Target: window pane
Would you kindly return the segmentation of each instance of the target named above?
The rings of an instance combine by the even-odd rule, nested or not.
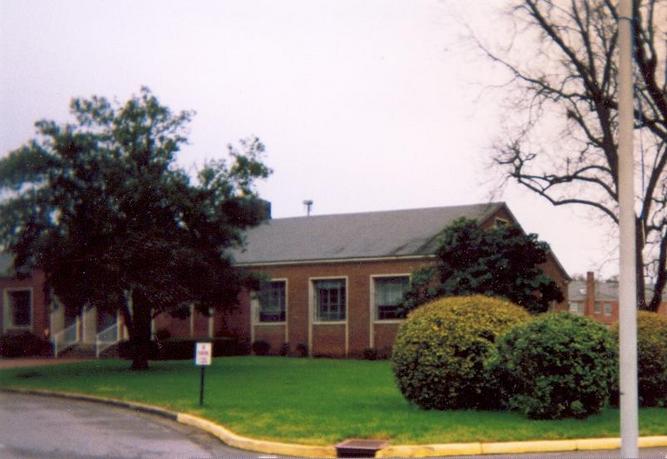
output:
[[[27,289],[22,291],[11,291],[8,295],[11,310],[12,326],[31,326],[31,313],[30,309],[31,297],[31,292]]]
[[[376,320],[386,320],[400,318],[398,306],[402,303],[404,295],[408,288],[410,279],[406,276],[399,276],[401,277],[375,278],[374,300],[376,309]]]
[[[316,308],[316,319],[320,321],[340,321],[345,320],[345,280],[327,280],[323,281],[314,281],[315,297],[317,301]]]
[[[285,281],[273,281],[265,283],[262,287],[259,295],[260,305],[259,318],[260,322],[280,322],[285,321],[286,302],[285,297]]]
[[[573,314],[579,315],[583,315],[583,311],[584,307],[583,303],[571,302],[569,306],[569,312]]]

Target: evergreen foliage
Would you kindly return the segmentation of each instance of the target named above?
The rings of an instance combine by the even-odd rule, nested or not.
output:
[[[590,319],[566,313],[550,313],[538,317],[530,322],[515,327],[497,341],[497,361],[491,364],[502,383],[506,400],[510,408],[515,409],[533,418],[539,419],[584,418],[600,412],[609,399],[609,389],[617,376],[616,365],[617,356],[612,336],[606,327]]]
[[[495,339],[513,326],[529,320],[530,316],[523,308],[501,299],[479,296],[441,298],[420,307],[412,312],[400,328],[393,347],[392,366],[398,387],[406,399],[425,409],[459,409],[496,407],[499,399],[498,389],[486,366],[487,360],[495,355]]]
[[[67,307],[79,310],[88,305],[107,311],[121,310],[136,352],[133,369],[147,369],[151,318],[162,311],[181,316],[188,314],[190,303],[207,315],[212,308],[233,308],[241,286],[255,284],[253,276],[233,267],[229,249],[242,246],[244,229],[259,223],[266,217],[265,204],[254,191],[254,180],[269,176],[270,171],[261,161],[264,145],[256,138],[241,141],[241,150],[228,146],[231,164],[220,160],[206,163],[193,180],[175,161],[177,152],[186,141],[186,127],[192,116],[191,112],[172,113],[146,88],[121,106],[99,97],[72,100],[71,111],[77,122],[62,125],[52,121],[36,122],[38,137],[0,160],[0,243],[4,249],[15,254],[15,269],[24,275],[35,269],[44,270],[49,287]]]
[[[656,313],[645,311],[638,311],[637,338],[638,370],[638,395],[640,407],[651,407],[656,406],[667,407],[667,318]],[[615,338],[618,342],[618,323],[612,329]],[[618,396],[618,384],[615,384],[614,393],[616,399]]]
[[[550,249],[547,243],[538,240],[535,234],[524,234],[522,230],[515,226],[505,225],[487,229],[482,228],[475,220],[459,219],[445,229],[440,237],[437,266],[421,269],[413,273],[411,287],[407,293],[403,309],[408,311],[434,298],[445,296],[481,295],[502,297],[523,307],[531,313],[545,312],[553,301],[559,302],[563,300],[563,295],[556,283],[543,272],[540,265],[546,262]]]

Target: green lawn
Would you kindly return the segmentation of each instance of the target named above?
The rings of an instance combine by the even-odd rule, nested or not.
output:
[[[618,436],[618,410],[608,409],[601,414],[584,420],[532,421],[514,413],[463,411],[442,412],[421,410],[408,404],[396,389],[388,361],[321,360],[268,357],[233,357],[215,359],[212,366],[206,369],[206,406],[201,410],[198,405],[199,371],[191,361],[153,362],[148,372],[130,372],[126,361],[108,360],[44,367],[0,370],[0,386],[34,388],[85,393],[147,403],[200,415],[219,422],[240,434],[258,438],[317,445],[331,444],[349,437],[390,439],[393,444],[403,444],[574,438]],[[642,435],[667,435],[667,409],[641,409],[640,420]]]

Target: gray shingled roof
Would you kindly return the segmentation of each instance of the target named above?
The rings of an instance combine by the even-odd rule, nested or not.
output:
[[[595,285],[596,290],[595,294],[597,301],[613,301],[618,299],[618,282],[601,282],[596,280]],[[586,280],[572,280],[568,286],[568,297],[570,301],[584,301],[586,297]]]
[[[383,258],[430,255],[435,253],[437,235],[447,226],[458,218],[467,217],[483,221],[505,205],[503,202],[471,205],[331,215],[273,219],[248,231],[245,251],[235,253],[236,263],[241,264],[252,264],[369,258]]]

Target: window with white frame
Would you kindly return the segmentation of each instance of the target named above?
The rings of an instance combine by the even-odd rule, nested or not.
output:
[[[584,313],[584,304],[580,302],[570,302],[569,307],[569,312],[576,315],[583,315]]]
[[[32,324],[32,291],[27,289],[25,290],[12,290],[6,291],[6,296],[8,316],[8,326],[17,328],[21,327],[29,328]]]
[[[612,308],[613,308],[611,303],[605,303],[604,306],[604,315],[607,316],[611,316],[612,314]]]
[[[598,302],[595,302],[594,305],[594,313],[597,314],[601,314],[602,310],[602,303]]]
[[[274,322],[284,322],[286,319],[286,285],[285,281],[270,281],[262,284],[258,297],[259,301],[259,305],[258,318],[259,322],[267,323]]]
[[[332,279],[330,280],[319,280],[313,281],[314,296],[315,302],[315,320],[324,322],[331,321],[346,321],[346,291],[344,279]]]
[[[404,295],[409,287],[409,276],[395,276],[393,277],[378,277],[374,278],[374,292],[375,320],[391,320],[403,318],[399,312],[399,308],[403,300]]]

